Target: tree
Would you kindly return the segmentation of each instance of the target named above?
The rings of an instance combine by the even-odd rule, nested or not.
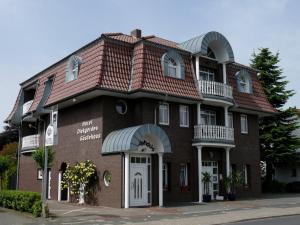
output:
[[[2,181],[3,179],[5,174],[9,168],[10,164],[10,160],[8,156],[0,156],[0,190],[2,190]]]
[[[17,128],[9,126],[4,126],[4,131],[0,133],[0,152],[1,150],[2,149],[4,145],[9,143],[18,141],[18,132]]]
[[[281,163],[290,164],[295,164],[298,160],[295,150],[300,146],[300,140],[293,135],[293,131],[298,128],[296,120],[296,112],[295,108],[290,108],[284,109],[284,107],[289,98],[294,95],[294,91],[285,89],[288,82],[283,75],[283,70],[277,65],[280,61],[279,57],[279,53],[274,54],[267,48],[260,48],[257,53],[253,53],[251,61],[251,67],[260,71],[258,75],[258,78],[261,83],[268,100],[271,104],[278,112],[276,115],[271,116],[260,119],[260,147],[262,160],[266,162],[266,181],[272,181],[273,177],[274,166]]]
[[[69,164],[68,164],[65,172],[63,175],[62,188],[64,189],[69,187],[71,191],[71,195],[74,195],[79,196],[79,204],[84,204],[85,202],[85,196],[87,193],[87,191],[97,178],[96,166],[95,165],[91,160],[87,160],[83,162],[77,163],[73,166]]]
[[[43,148],[40,148],[36,150],[32,155],[33,159],[34,159],[38,166],[39,167],[40,167],[42,171],[44,170],[44,166],[45,152]],[[54,152],[52,148],[49,148],[48,151],[48,166],[51,166],[52,163],[54,158]]]

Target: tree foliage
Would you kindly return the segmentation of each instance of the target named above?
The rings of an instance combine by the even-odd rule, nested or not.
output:
[[[40,148],[36,150],[32,155],[33,158],[37,164],[39,168],[41,168],[43,171],[44,169],[45,150],[42,148]],[[54,159],[54,152],[52,148],[48,148],[48,166],[52,166],[51,165]]]
[[[296,163],[298,160],[295,150],[300,147],[300,143],[299,139],[293,135],[293,131],[298,128],[296,118],[296,112],[295,108],[284,108],[285,105],[290,97],[294,95],[294,90],[286,90],[287,81],[285,76],[283,76],[283,71],[278,65],[280,61],[279,57],[279,53],[274,54],[267,48],[260,48],[257,53],[253,53],[251,61],[251,67],[259,70],[258,78],[262,85],[270,104],[279,112],[275,115],[263,118],[260,121],[260,132],[261,152],[262,160],[266,161],[267,167],[267,179],[272,179],[273,168],[275,164],[284,163]]]
[[[18,131],[15,127],[5,126],[4,129],[4,131],[0,133],[0,153],[1,151],[4,146],[5,145],[9,143],[18,141]]]
[[[2,182],[5,175],[5,174],[9,168],[11,163],[10,158],[7,156],[0,156],[0,190],[2,190],[2,186],[3,186]]]
[[[89,184],[92,184],[95,179],[96,181],[97,177],[96,167],[95,164],[90,160],[85,160],[87,161],[77,163],[73,166],[69,164],[68,164],[65,172],[63,175],[62,188],[64,189],[69,187],[70,189],[71,194],[76,195],[80,194],[79,193],[80,187],[83,185],[85,188],[86,186],[85,191],[89,189]]]

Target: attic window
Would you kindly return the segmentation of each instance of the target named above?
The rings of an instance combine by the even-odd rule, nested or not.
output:
[[[71,56],[69,60],[67,65],[67,69],[65,81],[68,82],[73,81],[71,80],[76,80],[78,77],[79,68],[81,63],[81,58],[77,56],[73,55],[74,56]]]
[[[252,84],[252,80],[250,75],[247,71],[243,70],[240,71],[236,73],[236,78],[238,90],[239,92],[248,93],[253,93]]]
[[[179,53],[178,53],[174,50],[170,50],[162,56],[161,60],[163,72],[164,76],[167,76],[180,79],[184,79],[185,78],[184,69],[184,63],[182,58]]]

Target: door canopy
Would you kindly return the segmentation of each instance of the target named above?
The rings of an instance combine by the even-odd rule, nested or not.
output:
[[[235,61],[234,60],[234,55],[230,44],[226,38],[220,33],[213,31],[204,34],[196,37],[182,43],[179,46],[184,49],[192,53],[193,54],[198,54],[203,55],[207,57],[210,50],[214,53],[215,57],[215,59],[219,62]]]
[[[105,154],[121,152],[158,153],[171,153],[171,146],[170,141],[167,135],[163,129],[158,126],[154,124],[144,124],[138,126],[130,127],[119,130],[114,131],[109,134],[105,139],[103,143],[102,150],[102,154]]]

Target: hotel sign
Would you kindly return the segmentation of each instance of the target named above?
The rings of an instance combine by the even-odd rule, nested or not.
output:
[[[88,121],[83,121],[81,124],[80,128],[77,129],[76,133],[79,137],[79,140],[80,142],[93,140],[102,138],[101,137],[101,133],[98,131],[99,129],[97,125],[94,125],[93,119]]]
[[[52,125],[49,125],[46,130],[45,139],[45,146],[53,146],[54,144],[54,129]]]

